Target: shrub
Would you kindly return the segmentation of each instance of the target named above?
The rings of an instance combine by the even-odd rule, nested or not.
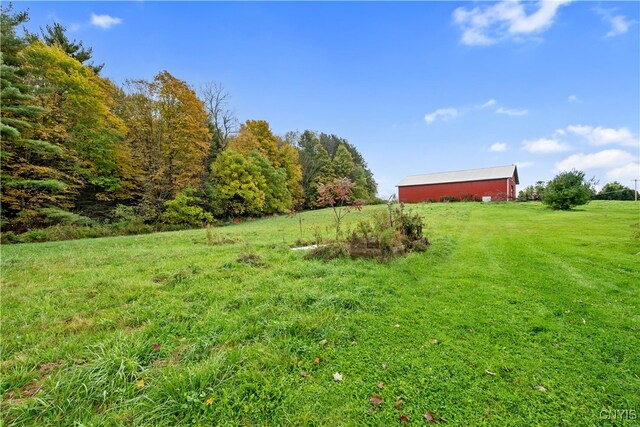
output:
[[[443,196],[441,197],[440,198],[440,202],[459,202],[460,200],[460,199],[454,196]]]
[[[334,216],[336,242],[340,237],[342,219],[353,209],[360,211],[363,204],[361,200],[352,200],[354,184],[347,178],[339,178],[328,183],[319,185],[317,190],[318,194],[317,203],[318,206],[331,206]]]
[[[94,224],[94,221],[87,217],[83,216],[54,207],[49,208],[43,208],[38,211],[38,214],[44,218],[43,223],[47,224],[77,225],[78,226],[89,226]]]
[[[7,231],[9,232],[4,232],[0,233],[0,243],[5,244],[18,243],[19,241],[15,233],[11,231]]]
[[[555,210],[568,210],[575,206],[583,205],[588,203],[592,197],[594,184],[594,179],[589,180],[585,180],[585,173],[581,171],[573,170],[568,172],[561,172],[548,183],[542,197],[542,202]]]
[[[118,204],[111,214],[114,219],[118,221],[124,221],[128,222],[141,221],[143,220],[142,216],[138,215],[136,208],[137,207]]]
[[[423,235],[424,222],[420,215],[405,212],[403,204],[394,208],[390,202],[387,210],[374,214],[372,219],[368,221],[359,221],[350,237],[350,254],[354,257],[376,258],[380,261],[388,261],[394,256],[410,250],[422,251],[426,249],[428,242]]]
[[[324,261],[328,261],[339,258],[345,258],[349,256],[349,251],[345,244],[337,242],[332,244],[318,247],[308,252],[304,257],[304,258],[308,260],[312,259],[316,259]]]
[[[213,221],[212,215],[201,208],[197,204],[199,200],[195,195],[195,190],[190,188],[186,188],[173,199],[165,203],[166,210],[161,217],[163,222],[169,224],[179,224],[197,227]]]

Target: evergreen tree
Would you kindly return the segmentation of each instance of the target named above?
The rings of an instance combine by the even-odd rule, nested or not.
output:
[[[7,8],[1,7],[0,12],[1,47],[0,68],[0,142],[2,146],[1,156],[2,212],[2,220],[16,230],[26,229],[34,224],[39,209],[46,205],[57,206],[65,206],[64,196],[66,176],[53,166],[62,158],[63,150],[57,146],[34,136],[39,119],[46,110],[37,105],[34,86],[29,82],[31,76],[20,53],[26,46],[26,41],[16,33],[16,27],[28,21],[28,14],[24,12],[14,13],[11,4]]]
[[[315,161],[318,167],[316,172],[312,178],[309,186],[306,190],[305,195],[306,199],[311,206],[317,206],[316,202],[318,195],[318,186],[325,184],[336,178],[336,174],[328,154],[324,147],[318,142],[315,148],[316,158],[315,156]]]
[[[82,42],[70,41],[66,34],[66,28],[59,23],[55,23],[51,26],[46,24],[46,29],[41,31],[42,42],[50,46],[57,46],[67,54],[82,64],[91,68],[98,75],[103,68],[105,64],[95,65],[92,62],[84,64],[92,58],[92,48],[85,49]],[[31,39],[36,38],[32,36]]]
[[[303,132],[298,141],[300,160],[302,172],[302,183],[305,201],[305,206],[309,208],[317,206],[315,202],[318,196],[317,189],[318,185],[327,183],[336,177],[335,171],[329,155],[327,151],[316,134],[308,130]]]

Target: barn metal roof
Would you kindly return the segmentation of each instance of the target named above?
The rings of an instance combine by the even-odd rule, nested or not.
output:
[[[516,165],[503,166],[477,169],[416,175],[408,176],[401,180],[397,185],[399,187],[431,184],[457,182],[478,181],[495,179],[508,178],[515,175],[516,184],[519,184],[519,180]]]

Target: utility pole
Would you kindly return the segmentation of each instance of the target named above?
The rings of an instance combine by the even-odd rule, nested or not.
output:
[[[637,201],[638,192],[637,187],[639,179],[634,179],[634,201],[638,202]]]

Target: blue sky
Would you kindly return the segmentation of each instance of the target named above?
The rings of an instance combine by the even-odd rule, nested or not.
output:
[[[580,169],[604,183],[616,180],[631,187],[640,174],[640,2],[247,2],[231,3],[209,2],[63,2],[17,3],[17,9],[29,8],[31,31],[56,21],[70,29],[70,36],[93,48],[96,63],[107,63],[102,74],[121,84],[126,78],[150,78],[164,69],[196,88],[206,81],[221,82],[231,95],[231,104],[239,120],[266,119],[276,134],[307,129],[336,134],[351,141],[363,154],[378,181],[381,195],[392,194],[398,181],[407,175],[518,163],[521,186],[552,178],[559,170]]]

